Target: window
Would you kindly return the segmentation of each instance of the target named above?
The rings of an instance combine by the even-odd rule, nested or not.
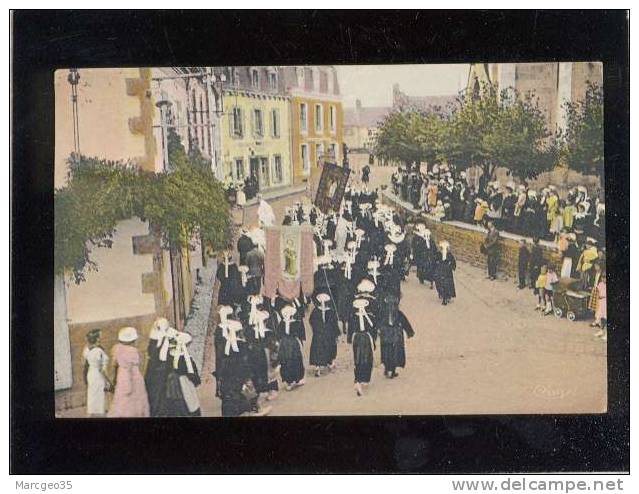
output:
[[[241,158],[236,158],[235,161],[235,178],[240,180],[244,178],[244,170],[243,159]]]
[[[311,72],[312,82],[312,87],[313,91],[319,91],[319,69],[315,67],[314,67]]]
[[[283,181],[283,177],[282,160],[280,155],[275,155],[273,158],[273,164],[274,170],[273,175],[274,179],[274,183],[280,183]]]
[[[259,71],[256,69],[251,69],[251,83],[252,87],[257,88],[259,88]]]
[[[263,127],[262,110],[260,109],[254,109],[253,115],[254,133],[255,135],[260,137],[263,136]]]
[[[271,109],[271,133],[272,137],[276,137],[276,138],[280,137],[280,129],[279,110],[275,109]]]
[[[275,71],[270,71],[268,74],[268,80],[269,88],[273,90],[277,89],[277,75]]]
[[[261,175],[260,173],[261,184],[263,187],[267,187],[270,185],[269,182],[269,163],[267,158],[260,158],[260,169]]]
[[[240,138],[243,136],[243,117],[241,108],[235,106],[232,111],[231,128],[231,132],[232,136]]]
[[[307,132],[308,130],[307,113],[307,107],[306,103],[301,103],[300,106],[300,128],[301,132]]]
[[[316,157],[316,162],[320,163],[319,162],[321,158],[324,153],[323,144],[320,143],[315,145]]]
[[[321,132],[323,129],[323,111],[322,106],[321,104],[317,104],[316,106],[315,104],[315,128],[316,132]]]
[[[297,67],[296,70],[297,82],[297,86],[301,88],[303,88],[305,83],[304,78],[304,68],[302,67]]]
[[[238,86],[240,81],[239,82],[240,76],[239,71],[237,68],[233,67],[229,67],[227,73],[227,79],[230,85],[234,86]]]
[[[332,105],[330,107],[329,119],[330,121],[330,129],[332,133],[336,133],[336,107]]]
[[[337,147],[335,143],[331,143],[329,147],[329,152],[330,156],[337,160],[338,157],[337,152]]]
[[[308,145],[306,144],[302,144],[301,147],[301,157],[303,168],[304,173],[308,173],[310,169],[310,166],[308,150]]]

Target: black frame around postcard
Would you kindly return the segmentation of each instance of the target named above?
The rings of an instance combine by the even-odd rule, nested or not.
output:
[[[625,11],[69,11],[13,11],[12,16],[12,50],[11,249],[11,470],[12,474],[239,473],[418,472],[425,473],[572,472],[629,471],[629,188],[629,14]],[[588,415],[395,416],[375,417],[304,417],[248,419],[68,420],[54,418],[53,371],[53,173],[54,119],[53,71],[58,68],[117,66],[455,63],[461,62],[568,61],[602,61],[604,65],[608,276],[609,282],[608,413]]]

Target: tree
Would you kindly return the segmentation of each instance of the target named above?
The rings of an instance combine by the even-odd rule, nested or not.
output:
[[[563,135],[564,141],[563,160],[569,168],[586,175],[598,175],[603,185],[604,169],[604,136],[603,123],[604,119],[603,104],[603,91],[601,87],[592,83],[588,84],[584,99],[576,102],[569,102],[564,105],[567,119],[566,129]]]
[[[198,152],[186,153],[177,138],[169,147],[170,171],[161,173],[144,172],[130,162],[117,162],[72,155],[68,161],[70,172],[68,186],[55,191],[54,201],[55,223],[55,273],[71,271],[77,284],[84,280],[87,271],[99,268],[91,259],[91,251],[95,246],[110,247],[118,222],[136,216],[148,221],[162,236],[164,248],[189,248],[198,237],[203,244],[217,250],[227,247],[233,233],[228,203],[222,186],[216,179],[207,161]]]
[[[375,149],[375,154],[381,157],[408,165],[424,161],[435,162],[440,158],[442,116],[435,110],[424,112],[420,112],[412,111],[396,111],[391,113],[379,124]]]
[[[507,167],[513,175],[523,179],[535,178],[539,173],[553,168],[557,158],[556,147],[546,126],[544,116],[539,107],[536,99],[532,93],[521,95],[511,88],[499,91],[497,87],[483,84],[477,92],[461,94],[450,110],[450,115],[443,131],[442,152],[448,162],[458,170],[476,166],[481,168],[483,176],[489,181],[494,178],[497,167]]]
[[[534,179],[541,173],[552,169],[558,161],[558,149],[555,136],[551,135],[546,126],[545,117],[538,105],[537,101],[532,93],[527,93],[521,96],[512,88],[501,92],[498,118],[495,119],[491,133],[485,136],[484,143],[487,155],[491,156],[491,161],[498,166],[505,166],[513,176],[523,180]]]

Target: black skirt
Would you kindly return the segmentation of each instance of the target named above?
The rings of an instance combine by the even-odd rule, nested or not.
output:
[[[284,335],[280,342],[280,365],[281,363],[280,373],[283,381],[289,384],[295,383],[303,379],[305,370],[304,366],[300,340],[296,337],[291,335]]]

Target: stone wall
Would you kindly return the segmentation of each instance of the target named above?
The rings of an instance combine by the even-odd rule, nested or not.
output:
[[[402,202],[386,190],[382,195],[382,202],[402,210],[409,221],[419,219],[424,222],[437,242],[446,240],[450,243],[452,252],[458,261],[466,262],[476,267],[486,268],[486,257],[479,251],[486,234],[486,230],[480,227],[457,222],[439,222],[410,207],[407,203]],[[518,277],[518,252],[520,236],[507,233],[501,233],[501,257],[499,267],[500,274],[512,277]],[[541,245],[546,259],[560,269],[560,257],[553,243],[541,241]]]

